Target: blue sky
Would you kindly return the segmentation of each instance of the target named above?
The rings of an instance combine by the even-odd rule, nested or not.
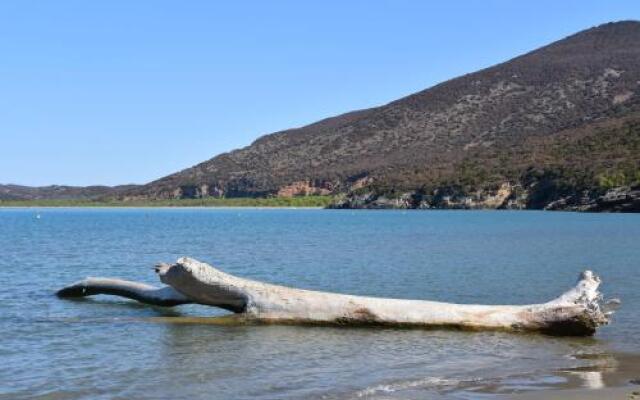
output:
[[[226,151],[247,145],[262,134],[304,125],[335,114],[382,104],[456,76],[495,64],[583,29],[609,21],[640,18],[640,1],[439,1],[257,1],[253,2],[179,1],[4,1],[0,2],[0,182],[30,185],[65,184],[73,185],[143,183],[187,167]]]

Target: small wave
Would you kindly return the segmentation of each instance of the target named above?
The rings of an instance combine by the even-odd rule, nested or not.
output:
[[[424,378],[399,382],[385,384],[381,384],[369,387],[356,392],[355,398],[364,398],[378,394],[389,393],[410,389],[424,389],[439,388],[457,386],[462,382],[455,379],[450,379],[439,377],[427,377]]]

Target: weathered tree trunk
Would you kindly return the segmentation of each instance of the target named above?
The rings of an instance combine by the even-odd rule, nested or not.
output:
[[[242,315],[245,321],[294,324],[363,325],[436,328],[443,327],[462,329],[488,329],[544,332],[549,334],[586,336],[594,334],[597,327],[607,323],[611,311],[604,311],[600,306],[601,296],[598,289],[601,280],[589,271],[584,271],[576,286],[559,297],[547,303],[530,305],[468,305],[416,300],[391,299],[359,296],[297,289],[240,278],[227,274],[208,265],[189,258],[181,258],[173,265],[161,264],[156,267],[160,280],[169,286],[160,289],[133,282],[100,278],[91,278],[78,282],[59,291],[58,295],[62,297],[73,297],[97,294],[113,294],[130,298],[146,303],[167,306],[189,303],[194,303],[220,307]]]

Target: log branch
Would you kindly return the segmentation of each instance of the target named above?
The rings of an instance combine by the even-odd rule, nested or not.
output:
[[[63,298],[82,297],[103,294],[110,295],[114,295],[131,299],[147,304],[168,307],[193,303],[190,299],[168,286],[160,288],[142,283],[129,281],[119,279],[105,278],[90,277],[74,283],[59,290],[56,295]]]
[[[584,271],[576,286],[554,300],[542,304],[522,305],[468,305],[429,301],[379,298],[298,289],[246,279],[227,274],[209,265],[190,258],[181,258],[173,265],[161,264],[156,267],[160,280],[170,286],[160,289],[128,281],[96,279],[82,281],[62,290],[58,294],[63,297],[70,295],[115,294],[158,305],[161,301],[170,305],[184,304],[189,302],[219,307],[243,315],[243,320],[266,323],[339,325],[369,325],[430,328],[445,327],[461,329],[484,329],[546,332],[547,334],[584,336],[593,335],[598,327],[607,323],[612,312],[602,307],[602,297],[598,291],[600,280],[591,271]]]

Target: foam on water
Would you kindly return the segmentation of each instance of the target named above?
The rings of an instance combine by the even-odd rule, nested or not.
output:
[[[382,393],[392,393],[409,389],[432,389],[459,386],[460,381],[455,379],[449,379],[438,377],[428,377],[420,379],[410,380],[386,384],[380,384],[358,391],[355,396],[357,398],[370,398],[375,395]]]

